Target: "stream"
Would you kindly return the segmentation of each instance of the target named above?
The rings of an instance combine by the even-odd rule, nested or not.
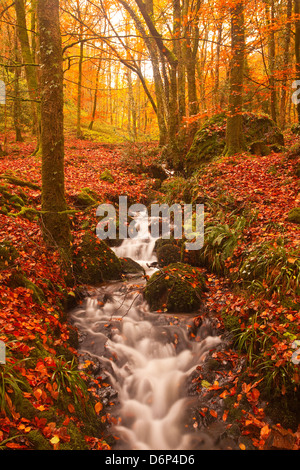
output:
[[[109,385],[103,392],[111,395],[106,401],[116,401],[115,413],[118,420],[113,432],[118,439],[116,448],[124,450],[189,450],[213,447],[213,443],[205,432],[186,425],[188,418],[187,414],[192,405],[193,398],[187,396],[186,385],[189,377],[198,365],[204,363],[208,352],[222,343],[220,337],[214,335],[213,330],[208,323],[203,323],[198,330],[200,341],[196,342],[189,333],[195,315],[185,314],[174,315],[151,312],[143,296],[143,288],[146,280],[141,276],[128,276],[126,281],[114,281],[93,289],[81,305],[71,312],[72,321],[79,331],[80,339],[79,353],[85,359],[89,357],[101,365],[101,375]],[[148,228],[148,221],[138,214],[136,221],[139,227],[138,237],[124,240],[120,246],[113,249],[118,257],[130,257],[141,265],[149,276],[156,271],[156,258],[154,252],[155,239],[151,237]]]

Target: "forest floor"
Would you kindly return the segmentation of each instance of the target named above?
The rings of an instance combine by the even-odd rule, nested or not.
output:
[[[193,200],[203,200],[206,205],[206,222],[225,226],[237,240],[234,252],[222,261],[220,249],[207,247],[206,269],[208,290],[205,294],[205,303],[218,319],[220,331],[225,328],[239,329],[240,349],[232,348],[228,353],[233,364],[242,356],[248,359],[240,377],[231,377],[230,388],[220,389],[218,382],[206,385],[207,390],[228,401],[230,407],[223,414],[222,421],[230,427],[236,421],[255,449],[279,449],[300,450],[299,410],[287,407],[285,397],[299,404],[299,366],[291,361],[294,354],[293,344],[299,337],[300,314],[299,310],[300,262],[299,254],[300,224],[288,220],[289,211],[300,206],[300,185],[295,170],[299,157],[289,159],[287,154],[273,153],[266,157],[242,155],[210,164],[192,183]],[[55,252],[49,251],[43,241],[37,213],[41,208],[41,160],[33,155],[34,143],[10,143],[8,155],[0,159],[0,339],[6,343],[7,365],[0,365],[0,380],[5,386],[0,387],[0,449],[110,449],[113,444],[105,426],[115,421],[98,400],[94,389],[105,385],[100,381],[87,379],[84,372],[76,370],[76,341],[71,341],[75,334],[66,320],[66,300],[74,298],[74,288],[66,285],[64,268]],[[139,202],[148,204],[162,196],[156,180],[147,176],[147,166],[157,158],[148,145],[136,147],[105,145],[85,140],[66,139],[65,174],[67,203],[77,213],[71,216],[75,240],[80,240],[85,228],[96,226],[95,205],[85,208],[77,206],[78,196],[85,187],[101,202],[117,202],[119,195],[127,195],[130,203]],[[251,278],[246,287],[241,272],[241,260],[246,252],[256,260],[261,253],[255,251],[259,246],[262,250],[267,246],[279,263],[271,264]],[[284,403],[270,419],[267,409],[268,402],[261,387],[264,373],[275,384],[277,401]],[[79,385],[79,378],[87,382],[92,399],[85,407],[85,389]],[[237,222],[242,218],[252,220],[240,231],[232,221]],[[168,196],[182,202],[183,186]],[[9,257],[5,259],[1,251],[4,240],[11,249]],[[257,347],[263,359],[263,368],[256,367]],[[214,409],[203,409],[200,414],[209,414],[211,420],[216,418]],[[113,180],[106,181],[100,177],[108,169]],[[231,410],[240,412],[235,418]]]

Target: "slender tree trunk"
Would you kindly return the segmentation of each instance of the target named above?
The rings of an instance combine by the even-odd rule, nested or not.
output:
[[[220,105],[219,92],[220,74],[219,70],[220,64],[220,59],[221,45],[223,29],[223,23],[221,20],[219,23],[217,33],[218,31],[217,38],[216,54],[215,71],[214,88],[213,92],[214,108],[216,110],[218,109]]]
[[[132,136],[133,140],[136,141],[137,139],[137,123],[136,108],[136,104],[133,92],[133,88],[131,72],[128,68],[126,71],[126,75],[128,87],[128,131],[130,136]]]
[[[78,74],[77,95],[77,114],[76,131],[76,135],[78,139],[82,138],[81,121],[81,114],[82,82],[82,71],[83,57],[84,45],[83,41],[80,41],[80,51],[78,69]]]
[[[18,37],[20,42],[22,55],[25,66],[25,72],[29,96],[31,100],[31,106],[33,126],[33,134],[37,136],[37,151],[39,147],[40,121],[40,111],[38,101],[38,83],[36,66],[34,64],[34,58],[31,50],[27,28],[25,8],[24,0],[16,0],[14,2],[17,20]]]
[[[45,240],[54,247],[61,249],[63,253],[69,255],[70,245],[70,230],[65,197],[64,172],[64,154],[63,101],[63,80],[62,51],[59,18],[59,0],[38,0],[38,18],[40,47],[39,47],[41,70],[41,120],[42,124],[41,131],[42,157],[42,192],[43,232]]]
[[[24,140],[22,136],[20,121],[21,113],[20,98],[20,94],[19,85],[21,72],[20,67],[16,66],[14,73],[14,92],[13,111],[13,115],[14,125],[16,137],[16,142],[23,142]],[[18,48],[18,42],[17,35],[15,35],[15,61],[17,64],[20,63],[20,60]]]
[[[99,83],[99,76],[101,65],[101,60],[99,60],[99,61],[96,73],[95,86],[94,96],[93,103],[92,118],[88,128],[91,130],[92,130],[95,119],[97,106],[97,98]]]
[[[244,147],[242,125],[243,121],[242,113],[243,99],[243,79],[245,52],[244,14],[244,5],[243,0],[239,0],[231,10],[231,41],[232,55],[230,71],[230,86],[229,103],[226,132],[226,143],[225,154],[229,156],[238,153],[243,150]]]
[[[283,58],[282,63],[283,61],[283,68],[288,68],[290,63],[289,59],[290,55],[289,53],[291,40],[291,26],[292,4],[292,0],[287,0],[286,12],[286,16],[287,20],[284,32]],[[286,121],[286,116],[287,94],[288,96],[287,90],[287,86],[289,71],[284,69],[284,75],[281,86],[281,90],[280,113],[280,124],[282,129],[286,128],[285,127]]]
[[[297,16],[295,20],[295,50],[296,70],[296,77],[295,77],[297,81],[300,81],[300,0],[294,0],[294,12]],[[298,121],[300,125],[300,102],[298,102],[297,107],[297,111]]]
[[[271,93],[270,102],[270,111],[273,122],[277,122],[277,93],[275,83],[275,77],[276,51],[276,47],[274,27],[275,17],[275,13],[274,0],[268,0],[266,5],[266,9],[267,23],[269,27],[268,48],[268,63],[269,85]]]

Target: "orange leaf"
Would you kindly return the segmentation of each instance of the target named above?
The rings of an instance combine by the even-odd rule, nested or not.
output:
[[[102,410],[103,406],[101,402],[97,402],[95,405],[95,410],[98,415],[101,410]]]
[[[38,389],[36,389],[33,393],[33,394],[38,401],[39,399],[42,395],[43,392],[42,391],[39,387]]]
[[[75,409],[73,405],[71,404],[69,404],[68,407],[68,409],[70,413],[74,413],[75,411]]]
[[[267,423],[265,426],[263,426],[260,432],[260,436],[262,439],[266,439],[269,435],[271,431]]]
[[[222,420],[225,422],[227,419],[227,415],[228,417],[229,410],[225,410],[223,414]]]
[[[218,416],[217,412],[214,410],[210,410],[210,414],[214,417],[217,418]]]

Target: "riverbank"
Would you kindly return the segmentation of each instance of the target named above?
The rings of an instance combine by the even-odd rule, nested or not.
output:
[[[30,144],[15,144],[9,155],[0,161],[1,171],[1,290],[0,337],[7,345],[7,365],[0,370],[8,388],[1,391],[2,404],[0,447],[10,449],[109,449],[112,445],[106,425],[114,421],[94,391],[104,385],[86,379],[84,373],[77,370],[77,333],[67,322],[66,312],[76,299],[81,286],[67,286],[64,267],[55,253],[49,252],[43,242],[38,222],[38,212],[40,208],[40,161],[30,155],[34,147]],[[238,327],[244,335],[244,347],[237,352],[236,347],[229,348],[225,358],[237,369],[226,377],[233,380],[226,384],[220,379],[227,374],[219,366],[208,373],[199,369],[194,378],[193,391],[212,403],[214,399],[222,401],[222,409],[204,405],[198,408],[191,426],[205,419],[211,427],[217,415],[225,425],[238,426],[240,434],[248,436],[248,443],[241,442],[242,446],[260,449],[277,447],[295,449],[299,444],[297,409],[293,411],[280,405],[270,418],[268,399],[261,386],[259,373],[249,359],[258,353],[250,349],[252,344],[258,345],[260,355],[268,361],[270,375],[277,373],[279,379],[287,369],[287,385],[292,377],[295,390],[299,387],[298,369],[291,362],[293,342],[299,331],[299,311],[294,286],[282,301],[274,292],[268,297],[263,295],[268,289],[269,278],[253,277],[261,283],[251,294],[239,283],[236,289],[226,271],[212,269],[212,253],[232,274],[238,266],[239,255],[245,248],[244,239],[240,238],[235,251],[229,259],[222,260],[219,249],[214,252],[207,249],[206,268],[208,290],[204,294],[206,307],[214,314],[220,329],[234,331]],[[209,167],[199,180],[193,183],[205,204],[209,204],[208,221],[212,221],[218,211],[228,216],[235,210],[237,215],[251,199],[251,210],[258,209],[258,215],[246,230],[246,236],[251,237],[251,246],[276,240],[277,246],[279,237],[285,238],[285,248],[297,250],[299,238],[299,224],[285,220],[289,212],[297,203],[299,182],[293,171],[296,161],[275,153],[271,159],[259,157],[233,159]],[[93,231],[96,224],[95,209],[99,201],[116,202],[120,194],[126,194],[130,201],[147,203],[160,195],[184,202],[181,186],[171,186],[162,193],[159,178],[149,178],[144,168],[133,173],[127,162],[115,147],[106,148],[87,141],[68,141],[66,148],[66,181],[68,204],[77,213],[71,217],[75,241],[79,243],[86,229]],[[283,404],[287,395],[286,385],[280,381],[278,403]],[[294,268],[297,264],[297,256],[288,251],[286,268]],[[246,359],[242,369],[238,369],[238,357]],[[221,354],[211,358],[221,364],[224,359]],[[87,391],[92,398],[88,401],[84,398]],[[257,179],[258,169],[264,176]],[[61,385],[66,379],[68,386]],[[88,404],[85,410],[82,403]]]

